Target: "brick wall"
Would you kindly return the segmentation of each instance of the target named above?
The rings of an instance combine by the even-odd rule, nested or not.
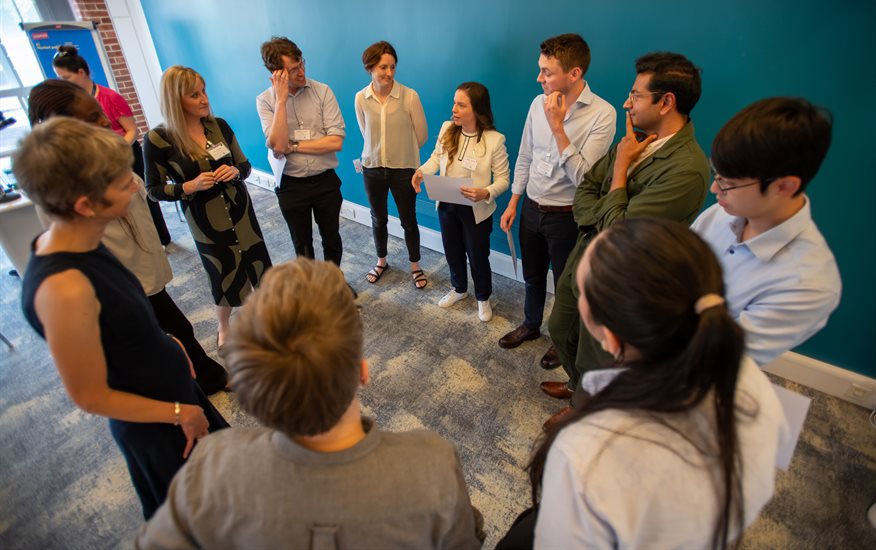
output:
[[[100,39],[104,47],[118,91],[126,100],[132,109],[141,140],[148,130],[148,126],[126,62],[104,0],[71,0],[71,5],[79,20],[98,22],[97,28]]]

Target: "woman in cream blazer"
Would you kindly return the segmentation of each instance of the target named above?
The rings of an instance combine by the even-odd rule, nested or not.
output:
[[[465,82],[458,87],[455,94],[451,120],[443,124],[434,150],[429,160],[418,169],[412,179],[413,188],[419,193],[424,173],[434,174],[438,172],[443,176],[472,178],[473,186],[460,188],[461,196],[471,201],[471,205],[441,203],[437,205],[445,254],[450,269],[452,289],[437,303],[441,307],[448,308],[466,296],[468,284],[466,256],[471,267],[480,321],[487,322],[493,317],[489,300],[492,290],[491,268],[489,262],[490,242],[496,198],[508,189],[510,170],[504,135],[495,130],[488,91],[483,85],[475,82]]]

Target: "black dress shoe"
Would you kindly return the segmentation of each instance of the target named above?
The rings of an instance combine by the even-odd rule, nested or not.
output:
[[[540,338],[540,333],[539,329],[531,329],[521,324],[520,326],[503,336],[498,342],[499,346],[505,349],[512,349],[517,347],[525,341]]]
[[[541,382],[540,387],[543,392],[549,396],[559,399],[570,399],[574,393],[568,386],[567,382],[551,381]]]
[[[562,364],[555,347],[553,344],[543,356],[540,361],[540,365],[542,369],[548,370],[552,370],[562,366]]]

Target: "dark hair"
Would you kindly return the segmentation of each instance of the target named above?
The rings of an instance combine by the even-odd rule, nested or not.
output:
[[[44,122],[53,116],[71,116],[71,110],[74,103],[79,94],[87,94],[84,90],[71,82],[59,79],[48,79],[32,88],[28,98],[28,116],[31,126]]]
[[[583,77],[586,73],[589,67],[591,59],[590,49],[587,43],[580,35],[573,33],[568,33],[549,38],[540,44],[541,53],[547,57],[555,57],[559,62],[564,72],[568,72],[577,67],[581,68]]]
[[[743,332],[723,305],[708,308],[697,314],[694,307],[698,299],[708,294],[724,295],[721,267],[708,244],[685,226],[676,222],[657,218],[633,218],[609,227],[591,243],[585,257],[589,259],[589,271],[582,285],[592,320],[615,334],[621,342],[636,349],[642,358],[635,360],[618,359],[618,366],[628,367],[607,386],[550,431],[540,443],[528,466],[534,502],[538,497],[548,451],[562,428],[596,412],[613,409],[639,412],[659,423],[662,415],[690,411],[704,402],[714,410],[723,487],[723,506],[714,531],[714,546],[724,546],[730,525],[742,525],[742,500],[735,422],[735,388],[744,346]],[[704,453],[711,457],[714,433],[704,434],[706,441],[697,442],[694,434],[678,432]]]
[[[379,41],[366,48],[362,56],[362,62],[366,71],[369,72],[377,65],[384,54],[388,54],[392,56],[397,64],[398,60],[396,51],[390,43],[385,41]]]
[[[90,76],[90,69],[85,59],[79,55],[76,47],[72,46],[59,46],[57,52],[54,56],[52,62],[53,67],[60,68],[76,73],[82,69],[86,75]]]
[[[727,122],[718,132],[712,144],[711,157],[713,168],[724,177],[737,178],[754,178],[759,180],[761,191],[765,193],[770,183],[777,178],[788,176],[798,176],[802,182],[795,196],[803,192],[809,182],[815,177],[830,146],[832,130],[832,116],[830,112],[802,98],[777,97],[760,100],[743,109]]]
[[[496,129],[495,128],[489,93],[485,85],[475,82],[464,82],[457,87],[457,91],[464,91],[469,97],[476,121],[478,142],[480,142],[484,131]],[[462,130],[460,126],[452,124],[445,132],[442,142],[443,148],[448,157],[448,162],[453,162],[453,158],[457,149],[459,136]]]
[[[636,60],[636,74],[651,73],[649,91],[663,93],[661,94],[672,93],[675,97],[677,110],[680,114],[688,116],[700,98],[701,92],[701,70],[683,55],[670,52],[655,52],[642,56]],[[652,103],[658,102],[661,96],[654,94],[652,98]]]
[[[272,36],[272,38],[261,45],[261,54],[265,67],[271,72],[283,69],[283,65],[282,56],[287,56],[296,62],[300,61],[302,57],[302,50],[293,42],[285,37]]]
[[[273,267],[267,271],[258,288],[248,298],[237,314],[226,344],[228,370],[240,406],[265,425],[278,430],[291,437],[298,435],[311,436],[326,432],[336,425],[354,398],[358,387],[363,355],[363,327],[352,294],[340,269],[333,263],[300,257]]]

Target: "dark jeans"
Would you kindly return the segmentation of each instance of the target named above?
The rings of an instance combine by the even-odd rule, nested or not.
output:
[[[153,223],[155,227],[162,245],[166,245],[171,242],[171,237],[165,222],[160,205],[157,201],[147,199],[147,203]],[[132,150],[134,157],[133,171],[145,182],[144,167],[144,160],[142,148],[139,142],[135,140],[132,144]]]
[[[523,275],[525,283],[524,326],[531,329],[539,329],[543,321],[546,292],[546,278],[549,268],[553,268],[554,287],[556,288],[560,275],[565,267],[566,261],[577,239],[577,229],[572,212],[541,212],[529,198],[525,198],[522,210],[519,231]]]
[[[420,262],[420,236],[415,207],[416,195],[411,182],[415,169],[399,169],[380,167],[376,168],[364,168],[363,175],[365,189],[371,209],[373,238],[378,258],[385,258],[387,253],[388,229],[388,194],[391,190],[396,205],[403,230],[410,262]]]
[[[470,264],[477,300],[484,301],[490,297],[492,290],[491,268],[489,260],[490,248],[490,237],[493,227],[493,215],[476,225],[472,207],[447,203],[439,203],[438,212],[444,249],[451,276],[451,283],[457,292],[466,293],[468,286],[466,255]]]
[[[339,230],[339,216],[343,200],[340,189],[341,181],[332,168],[317,175],[302,178],[283,175],[279,187],[275,188],[281,212],[289,228],[297,256],[315,258],[315,252],[312,239],[312,215],[317,224],[322,242],[324,259],[340,266],[343,248]]]

